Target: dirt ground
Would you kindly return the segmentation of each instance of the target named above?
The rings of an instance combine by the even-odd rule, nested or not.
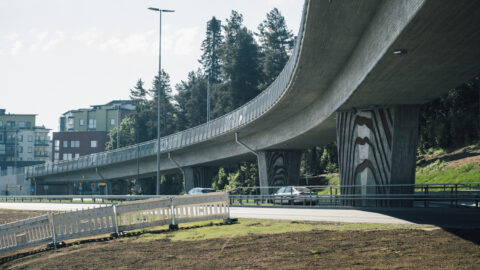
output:
[[[137,237],[124,238],[105,242],[83,244],[37,254],[8,262],[0,266],[4,269],[273,269],[445,269],[479,269],[480,261],[480,230],[470,230],[456,231],[455,234],[439,229],[430,230],[412,229],[398,229],[394,230],[340,231],[321,230],[265,235],[251,235],[235,238],[222,238],[191,242],[173,242],[168,239],[145,241]]]
[[[48,213],[44,211],[36,211],[18,210],[0,209],[0,224],[7,223],[11,222],[28,218],[34,217]]]

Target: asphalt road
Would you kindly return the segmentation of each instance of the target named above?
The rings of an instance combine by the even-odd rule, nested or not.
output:
[[[414,224],[411,222],[382,214],[360,210],[340,209],[307,209],[285,208],[261,208],[231,207],[231,217],[236,218],[245,218],[268,219],[290,220],[313,221],[333,222],[352,223],[376,223],[399,224]]]
[[[77,210],[84,209],[95,208],[108,205],[109,204],[93,204],[71,203],[24,203],[10,202],[6,203],[0,203],[0,209],[7,209],[24,210],[47,211],[64,211]]]
[[[352,223],[371,223],[394,224],[425,224],[443,227],[457,227],[480,228],[480,209],[476,208],[472,209],[458,208],[385,208],[355,209],[313,209],[291,208],[272,208],[250,207],[231,207],[230,209],[232,218],[246,218],[267,219],[327,222]],[[98,207],[108,205],[106,204],[55,203],[0,203],[0,209],[34,210],[49,211],[64,211],[77,210]]]

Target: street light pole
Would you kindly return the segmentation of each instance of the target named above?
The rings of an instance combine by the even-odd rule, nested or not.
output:
[[[162,25],[161,27],[162,19],[162,12],[174,12],[174,10],[167,10],[150,7],[149,10],[155,11],[159,12],[159,22],[160,20],[159,29],[159,69],[158,73],[157,92],[157,114],[158,112],[157,119],[157,165],[156,188],[156,195],[160,195],[160,162],[161,140],[160,142],[161,136],[161,88],[160,90],[161,84],[161,37]]]

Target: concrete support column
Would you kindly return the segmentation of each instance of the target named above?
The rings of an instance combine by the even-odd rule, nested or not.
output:
[[[185,184],[184,182],[185,192],[187,192],[194,187],[198,187],[211,188],[212,184],[213,172],[209,167],[203,167],[197,166],[199,167],[187,167],[183,168],[185,175]]]
[[[366,196],[362,199],[345,201],[346,205],[371,206],[389,205],[394,206],[408,206],[412,204],[407,201],[389,201],[367,200],[368,195],[381,194],[408,194],[413,193],[413,187],[390,187],[386,185],[407,184],[415,184],[415,163],[418,134],[419,106],[415,105],[395,105],[397,106],[368,108],[355,111],[343,111],[337,112],[337,140],[341,191],[343,195],[361,194]]]
[[[301,152],[296,150],[268,150],[264,151],[258,151],[258,165],[260,186],[262,195],[268,195],[275,191],[272,187],[271,189],[263,188],[269,186],[276,186],[299,185],[299,175]]]

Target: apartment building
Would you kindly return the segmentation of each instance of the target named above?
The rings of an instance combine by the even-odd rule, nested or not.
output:
[[[59,119],[60,125],[60,132],[53,132],[52,157],[52,161],[61,160],[69,160],[97,152],[101,152],[105,150],[105,145],[108,141],[108,134],[113,128],[117,127],[122,120],[135,108],[132,100],[115,100],[103,105],[94,105],[87,109],[70,110],[64,113]]]
[[[36,118],[36,114],[6,114],[4,109],[0,109],[0,169],[5,170],[9,167],[22,167],[40,163],[49,160],[51,152],[49,133],[50,130],[42,126],[40,127],[35,125]]]

